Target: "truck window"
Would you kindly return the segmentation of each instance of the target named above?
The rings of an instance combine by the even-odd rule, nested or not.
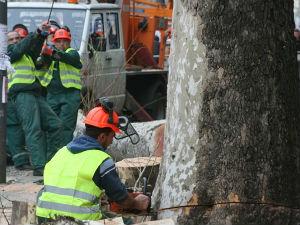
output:
[[[109,49],[116,49],[120,48],[120,42],[119,25],[118,14],[116,13],[108,13],[106,14],[107,20],[107,30],[108,32],[106,34],[108,39]]]
[[[63,9],[56,9],[54,8],[52,12],[50,20],[54,20],[61,26],[65,25],[69,27],[72,39],[71,46],[73,48],[79,50],[81,42],[83,31],[84,22],[86,13],[85,10]],[[35,31],[40,24],[48,19],[49,13],[49,8],[23,8],[8,8],[7,19],[8,17],[8,30],[11,30],[14,25],[20,23],[24,24],[28,28],[29,32]]]
[[[97,14],[92,14],[92,18],[90,27],[90,31],[91,35],[92,33],[96,33],[100,36],[103,36],[104,32],[103,18],[103,14],[101,13],[95,13]]]
[[[90,29],[89,42],[88,49],[94,48],[93,49],[96,51],[101,51],[102,49],[101,45],[105,44],[106,47],[106,43],[101,43],[106,40],[102,39],[103,37],[104,39],[104,31],[103,14],[101,13],[94,13],[93,15],[92,13],[92,18],[90,24]]]

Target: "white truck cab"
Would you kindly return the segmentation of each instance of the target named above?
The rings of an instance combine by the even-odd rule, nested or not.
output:
[[[120,112],[124,104],[125,100],[126,72],[125,74],[125,54],[124,49],[120,8],[119,4],[109,4],[105,3],[93,4],[80,4],[58,3],[55,2],[51,14],[50,19],[56,22],[61,26],[69,26],[72,39],[71,47],[78,51],[83,62],[83,68],[81,71],[83,85],[86,91],[85,96],[89,97],[82,101],[84,101],[92,107],[94,99],[105,96],[111,99],[115,104],[115,110]],[[30,32],[35,31],[40,24],[48,20],[52,3],[50,2],[8,2],[8,30],[11,30],[14,25],[20,23],[26,26]]]

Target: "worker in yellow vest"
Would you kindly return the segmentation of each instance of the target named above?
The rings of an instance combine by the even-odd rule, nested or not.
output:
[[[102,216],[100,208],[100,200],[103,189],[110,200],[130,209],[146,210],[149,204],[149,197],[145,195],[141,194],[134,198],[129,195],[124,184],[121,182],[112,159],[104,150],[111,144],[116,133],[122,133],[118,127],[119,119],[116,113],[112,111],[110,113],[101,106],[92,109],[87,115],[84,121],[86,129],[86,134],[75,139],[66,146],[59,150],[50,161],[46,165],[44,173],[44,189],[37,202],[36,214],[39,218],[39,222],[49,221],[59,216],[68,216],[80,220],[99,220]]]
[[[8,101],[6,106],[7,114],[6,120],[6,124],[8,128],[6,133],[7,135],[7,142],[6,140],[7,148],[7,157],[12,159],[14,165],[16,169],[23,170],[31,170],[33,169],[30,163],[29,157],[28,153],[25,148],[25,142],[24,133],[22,128],[21,123],[15,115],[16,110],[12,100],[8,94]],[[11,31],[7,33],[8,45],[9,46],[16,44],[23,38],[20,35],[17,31]]]
[[[59,29],[54,32],[53,43],[55,48],[51,48],[50,44],[44,46],[42,52],[42,61],[50,67],[46,76],[42,76],[41,83],[44,87],[47,87],[47,101],[51,107],[59,117],[63,124],[64,146],[72,140],[73,140],[73,133],[76,127],[77,115],[81,100],[80,91],[82,87],[80,77],[80,69],[83,67],[78,52],[74,49],[70,47],[71,41],[71,36],[67,29]]]
[[[36,32],[31,32],[22,40],[19,39],[15,42],[8,45],[8,55],[10,58],[14,71],[8,73],[8,96],[11,103],[10,111],[6,112],[12,117],[11,123],[7,123],[7,133],[8,145],[14,142],[15,135],[14,130],[16,128],[18,129],[17,125],[22,128],[25,138],[25,142],[29,152],[33,166],[33,175],[38,176],[42,176],[44,166],[62,145],[61,136],[62,138],[62,123],[41,94],[42,87],[37,76],[38,74],[35,62],[41,51],[45,38],[46,40],[48,27],[46,24],[39,26]],[[9,146],[14,158],[16,156],[16,152]]]

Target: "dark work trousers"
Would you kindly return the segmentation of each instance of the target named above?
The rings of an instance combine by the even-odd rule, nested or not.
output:
[[[15,167],[22,166],[20,165],[30,164],[29,157],[29,155],[25,148],[25,139],[23,130],[20,122],[17,117],[15,104],[13,104],[12,99],[9,98],[7,104],[7,116],[6,120],[7,132],[7,145],[9,152],[11,155]]]
[[[67,145],[69,142],[73,140],[73,134],[76,127],[77,117],[78,111],[80,104],[81,99],[80,94],[80,90],[73,88],[65,88],[65,91],[56,93],[53,93],[50,91],[47,92],[47,101],[53,110],[58,116],[62,122],[63,124],[63,130],[64,142],[63,146]]]
[[[15,98],[14,103],[13,103],[16,109],[16,115],[15,115],[20,122],[24,133],[26,145],[30,154],[32,162],[34,169],[40,168],[45,166],[46,162],[50,160],[57,150],[62,147],[62,123],[50,107],[46,101],[44,97],[30,93],[20,92]]]

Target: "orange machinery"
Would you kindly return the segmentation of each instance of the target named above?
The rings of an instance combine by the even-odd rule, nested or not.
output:
[[[124,46],[126,53],[126,57],[128,65],[137,65],[145,67],[162,68],[164,67],[166,44],[166,31],[171,20],[172,16],[173,0],[169,0],[167,6],[147,0],[123,0],[122,11],[122,17]],[[155,34],[156,30],[160,31],[161,34],[159,50],[159,60],[157,64],[153,58],[153,54]]]

